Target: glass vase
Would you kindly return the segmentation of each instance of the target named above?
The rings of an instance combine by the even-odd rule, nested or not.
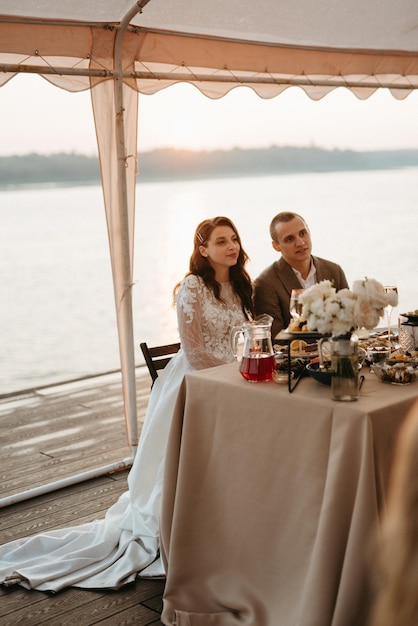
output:
[[[350,333],[340,336],[332,337],[330,342],[332,371],[331,380],[331,391],[333,400],[342,401],[354,401],[358,399],[359,395],[358,345],[358,339],[355,334]]]

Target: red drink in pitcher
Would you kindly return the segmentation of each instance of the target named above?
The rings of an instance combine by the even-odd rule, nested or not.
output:
[[[273,355],[259,353],[255,353],[250,356],[244,356],[241,361],[240,372],[247,381],[254,382],[259,382],[271,380],[273,372],[276,367],[275,359]]]

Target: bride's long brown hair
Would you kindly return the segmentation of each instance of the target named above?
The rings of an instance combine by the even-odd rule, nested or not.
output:
[[[200,247],[208,242],[213,231],[218,226],[226,226],[231,228],[235,234],[240,247],[239,255],[236,264],[230,268],[230,282],[235,292],[241,300],[244,313],[248,316],[252,316],[254,313],[252,297],[252,283],[250,277],[245,268],[249,258],[242,246],[239,234],[233,222],[227,217],[219,216],[214,218],[204,220],[197,227],[194,236],[194,245],[189,264],[189,271],[186,275],[194,274],[201,277],[208,288],[212,290],[216,299],[222,301],[220,293],[220,285],[215,279],[215,272],[210,263],[207,257],[203,257],[200,251]],[[174,287],[174,295],[177,293],[180,283]]]

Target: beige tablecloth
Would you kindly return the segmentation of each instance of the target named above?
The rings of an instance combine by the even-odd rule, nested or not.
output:
[[[163,624],[219,626],[353,626],[362,622],[368,545],[384,498],[394,443],[399,426],[418,395],[418,383],[403,387],[383,384],[368,372],[359,401],[347,403],[331,401],[330,388],[307,378],[290,395],[286,386],[273,383],[248,383],[240,375],[236,363],[187,375],[180,391],[168,445],[162,505],[161,538],[167,577],[162,618]]]

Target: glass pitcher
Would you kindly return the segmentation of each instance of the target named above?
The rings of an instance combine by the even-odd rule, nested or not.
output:
[[[271,380],[275,369],[275,360],[271,337],[271,327],[273,319],[270,315],[264,314],[251,321],[244,322],[242,326],[238,327],[233,327],[231,331],[231,342],[233,353],[237,358],[238,349],[237,348],[239,335],[242,333],[244,337],[244,342],[240,367],[240,373],[247,381],[254,382],[259,382]]]

